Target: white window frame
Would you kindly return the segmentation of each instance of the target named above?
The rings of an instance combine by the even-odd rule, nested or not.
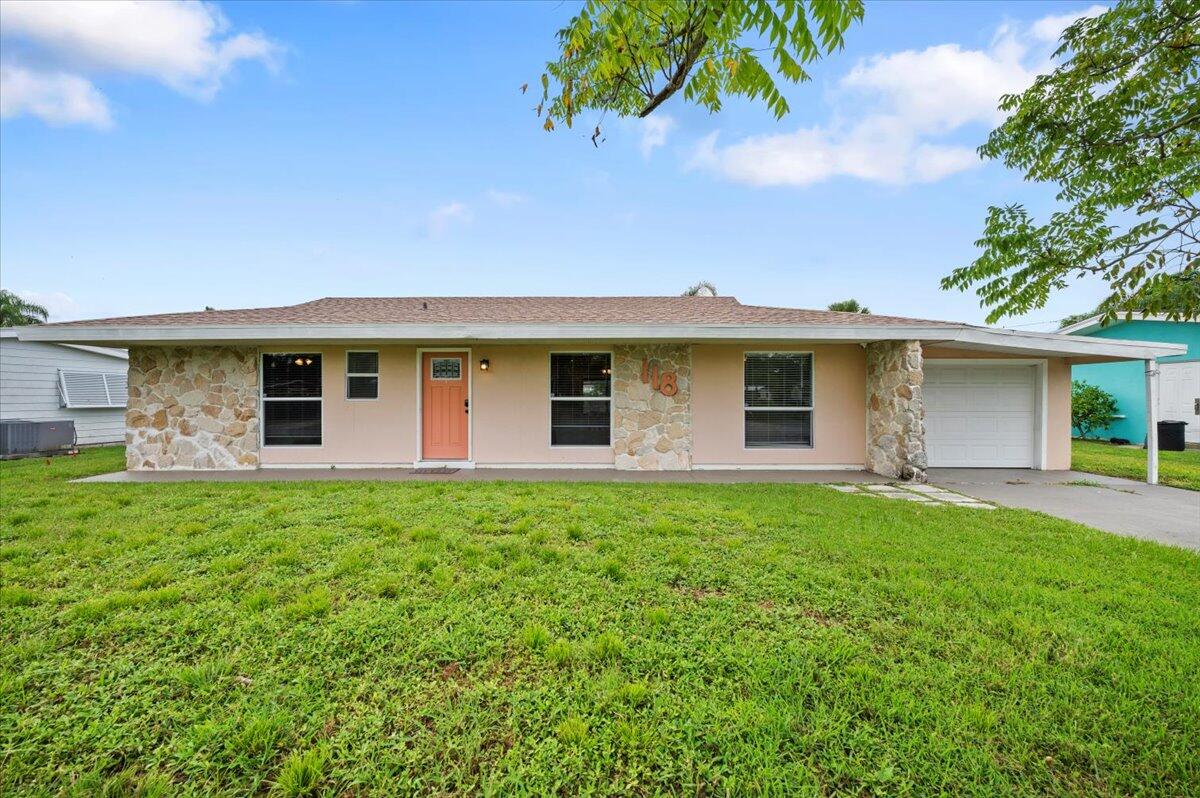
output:
[[[379,401],[382,391],[382,387],[379,373],[381,366],[379,350],[346,350],[345,355],[344,397],[346,401],[361,402]],[[351,377],[376,377],[376,397],[350,397],[350,381]],[[376,354],[376,369],[375,373],[367,372],[349,372],[351,354]]]
[[[815,383],[816,369],[815,354],[808,350],[752,350],[743,352],[743,360],[741,396],[743,401],[742,414],[742,451],[781,450],[799,450],[814,449],[816,444],[816,424],[815,413],[816,387]],[[756,355],[808,355],[810,360],[812,391],[811,389],[812,402],[809,406],[787,407],[766,407],[745,405],[745,365],[748,358]],[[746,421],[747,411],[790,411],[810,413],[810,444],[796,444],[774,443],[750,446],[746,442]]]
[[[326,355],[322,350],[309,350],[305,352],[299,352],[293,349],[285,350],[262,350],[258,351],[259,389],[259,443],[261,449],[320,449],[324,447],[326,415],[322,404],[321,411],[321,444],[266,444],[266,423],[265,404],[270,401],[310,401],[323,402]],[[263,363],[263,357],[270,355],[296,355],[299,354],[316,354],[321,356],[321,397],[266,397]]]
[[[126,408],[128,399],[128,384],[126,375],[126,388],[124,396],[119,394],[114,402],[113,387],[110,383],[110,378],[115,379],[123,376],[118,372],[89,370],[85,369],[60,369],[58,371],[58,385],[62,407],[69,409],[103,409]],[[90,404],[76,403],[71,400],[67,384],[67,374],[77,374],[100,375],[105,389],[106,403],[102,404]]]
[[[578,350],[553,350],[548,353],[547,366],[547,394],[549,401],[547,420],[547,443],[554,450],[585,449],[594,450],[612,447],[613,423],[613,383],[612,379],[613,355],[611,350],[582,349]],[[561,401],[607,401],[609,406],[609,441],[605,444],[554,444],[553,439],[553,403]],[[579,354],[595,355],[603,354],[609,357],[609,369],[610,391],[608,397],[555,397],[552,393],[553,368],[552,364],[554,355],[577,355]]]

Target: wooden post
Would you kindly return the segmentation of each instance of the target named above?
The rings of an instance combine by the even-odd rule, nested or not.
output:
[[[1156,359],[1146,359],[1145,364],[1146,390],[1146,418],[1147,484],[1158,484],[1159,461],[1157,424],[1158,420],[1158,372]]]

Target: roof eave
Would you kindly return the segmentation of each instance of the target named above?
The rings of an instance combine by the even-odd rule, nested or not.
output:
[[[20,340],[112,346],[146,345],[259,344],[274,342],[368,342],[490,341],[529,342],[614,340],[731,341],[789,341],[866,342],[886,340],[919,340],[964,348],[973,347],[1057,356],[1105,357],[1123,359],[1147,359],[1187,353],[1187,346],[1152,342],[1092,338],[1051,333],[1037,333],[968,326],[908,325],[777,325],[665,324],[661,325],[593,324],[388,324],[338,325],[299,324],[295,325],[197,325],[183,326],[55,325],[17,328]]]
[[[1101,324],[1102,316],[1096,315],[1059,329],[1056,334],[1070,335],[1068,334],[1079,335],[1089,333],[1096,329],[1100,329],[1106,326],[1112,326],[1129,321],[1170,321],[1169,317],[1164,314],[1135,313],[1131,319],[1127,319],[1120,315],[1108,325]]]

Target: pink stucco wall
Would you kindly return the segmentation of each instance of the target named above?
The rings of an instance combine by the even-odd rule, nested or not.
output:
[[[416,446],[416,348],[409,346],[368,346],[298,345],[291,347],[274,347],[262,351],[318,352],[322,355],[323,431],[321,446],[291,447],[261,447],[260,460],[264,466],[320,463],[363,464],[412,463]],[[380,357],[380,387],[378,400],[347,400],[345,388],[346,350],[378,350]]]
[[[865,453],[866,354],[860,345],[798,345],[790,346],[718,345],[698,344],[693,347],[693,462],[698,465],[762,466],[775,465],[862,465]],[[743,428],[744,406],[743,383],[745,351],[812,351],[813,358],[814,420],[813,418],[813,448],[745,449]]]
[[[548,346],[476,345],[472,352],[474,364],[474,458],[477,465],[500,464],[552,464],[569,463],[611,466],[615,460],[611,447],[550,447],[549,367],[551,351],[610,351],[610,346]],[[481,358],[490,359],[489,372],[481,372],[477,365]]]
[[[380,352],[380,395],[378,400],[347,400],[344,394],[346,346],[299,346],[272,347],[272,351],[320,352],[323,357],[323,444],[318,447],[262,447],[262,465],[339,464],[402,464],[418,460],[417,409],[417,346],[356,346],[349,349],[372,349]],[[549,352],[581,347],[482,345],[474,344],[457,348],[471,351],[471,427],[473,460],[477,465],[570,463],[612,465],[613,455],[610,447],[550,447],[549,440]],[[482,373],[478,366],[480,358],[489,358],[491,369]],[[607,347],[599,346],[588,351],[604,351]]]
[[[693,347],[693,463],[703,466],[837,465],[862,466],[865,448],[865,352],[858,344],[773,346],[698,344]],[[380,353],[380,399],[354,401],[345,399],[345,346],[272,347],[272,351],[320,352],[323,356],[323,444],[318,447],[262,447],[262,465],[337,464],[402,464],[417,460],[417,348],[410,345],[355,346],[351,349],[377,349]],[[574,350],[605,351],[609,347],[471,344],[472,409],[471,427],[473,460],[479,465],[516,464],[577,464],[607,466],[614,462],[610,447],[550,447],[549,442],[549,352]],[[747,449],[743,446],[742,373],[744,352],[768,349],[814,352],[814,447],[806,449]],[[1070,366],[1063,358],[1048,359],[1048,468],[1070,468]],[[924,351],[927,359],[1005,357],[995,353],[930,347]],[[482,373],[477,365],[486,356],[492,369]]]
[[[1071,367],[1065,358],[1047,358],[1047,421],[1048,435],[1046,443],[1047,470],[1068,470],[1071,465],[1071,427],[1070,420],[1071,398]],[[952,348],[925,347],[924,352],[925,359],[1038,359],[1020,355],[1010,355],[989,351]]]

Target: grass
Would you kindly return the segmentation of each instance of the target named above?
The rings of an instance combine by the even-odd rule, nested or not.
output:
[[[1090,473],[1141,480],[1146,478],[1146,453],[1144,449],[1113,445],[1105,442],[1072,440],[1072,469]],[[1159,472],[1160,484],[1200,491],[1200,450],[1191,449],[1181,452],[1159,451]]]
[[[80,485],[67,478],[121,468],[118,449],[65,458],[0,464],[0,794],[7,795],[621,795],[1197,795],[1200,783],[1200,556],[1022,511],[930,507],[837,493],[819,486],[638,484],[368,483]]]

